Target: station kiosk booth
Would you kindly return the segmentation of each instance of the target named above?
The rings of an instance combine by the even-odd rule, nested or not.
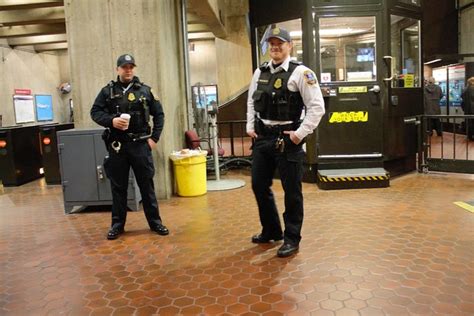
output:
[[[401,174],[416,169],[417,134],[416,126],[406,124],[403,119],[423,113],[423,75],[421,35],[422,21],[422,0],[295,0],[290,2],[282,0],[250,0],[250,25],[254,68],[270,59],[263,40],[266,30],[275,25],[289,30],[294,46],[291,55],[294,60],[300,61],[316,72],[325,101],[326,113],[316,131],[306,139],[306,165],[305,180],[317,183],[323,189],[388,186],[390,176]]]

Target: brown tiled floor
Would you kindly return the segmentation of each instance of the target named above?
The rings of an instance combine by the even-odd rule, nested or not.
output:
[[[391,180],[391,188],[361,190],[321,191],[313,184],[304,185],[306,213],[300,253],[288,259],[276,258],[275,253],[279,245],[255,245],[250,243],[250,236],[259,231],[256,205],[249,185],[234,191],[214,192],[196,198],[175,198],[161,202],[162,216],[171,231],[170,236],[162,237],[148,231],[142,212],[130,212],[125,234],[117,241],[107,241],[105,237],[111,215],[107,212],[85,212],[64,216],[60,186],[47,186],[40,180],[18,187],[0,189],[0,315],[42,315],[46,314],[99,315],[147,315],[157,313],[161,315],[189,314],[340,315],[474,315],[474,215],[452,203],[458,201],[472,201],[474,197],[474,177],[466,175],[428,174],[413,174]],[[281,207],[282,191],[278,180],[275,184],[276,195]],[[248,176],[233,174],[244,179],[249,182]]]

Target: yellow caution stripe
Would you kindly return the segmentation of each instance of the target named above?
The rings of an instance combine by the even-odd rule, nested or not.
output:
[[[348,177],[330,177],[318,175],[319,180],[322,182],[342,182],[363,181],[379,181],[388,180],[389,176],[388,175],[382,176],[368,176]]]
[[[467,203],[463,202],[454,202],[454,204],[470,212],[474,213],[474,206],[471,205]]]

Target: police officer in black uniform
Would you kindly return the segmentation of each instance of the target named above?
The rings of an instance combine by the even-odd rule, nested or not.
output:
[[[126,54],[119,57],[117,61],[117,79],[101,89],[91,109],[91,118],[100,125],[106,127],[103,137],[110,155],[104,160],[104,168],[107,176],[110,180],[113,199],[112,214],[112,224],[107,236],[109,240],[116,239],[123,233],[127,214],[127,195],[130,166],[132,168],[141,193],[144,211],[150,229],[160,235],[168,235],[169,231],[162,223],[154,188],[153,176],[155,171],[153,162],[152,153],[160,137],[164,124],[164,115],[161,103],[154,95],[150,87],[144,84],[134,75],[135,61],[131,55]],[[149,115],[153,116],[153,128],[149,128]],[[128,116],[122,114],[129,114],[129,120],[123,117]]]
[[[247,134],[254,138],[252,170],[252,187],[257,201],[262,228],[262,232],[252,237],[252,243],[266,243],[284,239],[284,243],[277,252],[278,257],[287,257],[297,252],[299,248],[303,218],[303,206],[302,183],[304,150],[302,145],[304,138],[316,128],[325,112],[323,98],[314,72],[297,62],[291,60],[290,55],[292,47],[291,37],[287,30],[275,26],[266,33],[266,40],[269,45],[271,61],[260,66],[254,73],[249,89],[247,107]],[[285,229],[283,233],[273,193],[271,189],[273,176],[276,168],[278,168],[285,195],[284,201],[285,207],[284,217]]]

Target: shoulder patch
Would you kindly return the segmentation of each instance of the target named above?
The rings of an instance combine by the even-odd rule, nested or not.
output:
[[[303,74],[306,84],[311,85],[317,84],[316,83],[317,81],[314,73],[310,70],[305,70]]]

